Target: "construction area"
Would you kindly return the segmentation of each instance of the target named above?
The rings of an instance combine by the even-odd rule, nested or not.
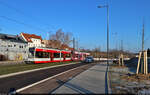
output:
[[[150,67],[148,63],[149,63],[150,59],[149,58],[149,50],[142,50],[144,51],[140,51],[138,57],[131,58],[130,60],[124,60],[123,55],[124,54],[120,54],[119,57],[118,61],[113,63],[114,64],[110,65],[109,70],[110,83],[111,85],[112,93],[117,94],[150,94],[150,72],[149,67]]]

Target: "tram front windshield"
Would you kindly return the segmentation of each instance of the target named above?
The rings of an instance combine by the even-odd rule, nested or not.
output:
[[[34,58],[34,54],[35,48],[29,48],[29,56],[28,54],[29,58]]]

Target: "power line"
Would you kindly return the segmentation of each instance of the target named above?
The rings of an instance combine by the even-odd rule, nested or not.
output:
[[[17,20],[4,16],[0,16],[0,18],[1,18],[14,22],[18,24],[20,24],[33,29],[39,30],[43,32],[46,31],[42,29],[31,25],[27,24],[23,22],[21,22]]]
[[[17,9],[12,6],[9,5],[3,1],[0,1],[0,5],[6,6],[8,8],[12,9],[18,13],[22,14],[23,16],[24,12],[21,12],[21,11]]]
[[[2,5],[12,10],[13,10],[18,13],[28,18],[30,18],[30,19],[35,21],[36,23],[40,21],[39,20],[37,21],[38,20],[34,17],[30,15],[30,16],[25,14],[24,12],[16,8],[11,5],[8,4],[3,1],[0,1],[0,5]],[[50,26],[53,28],[54,28],[56,27],[49,25],[45,24],[43,25]]]
[[[33,18],[30,14],[30,16],[25,14],[23,11],[19,10],[16,8],[8,4],[3,1],[0,1],[0,5],[2,5],[12,10],[13,10],[18,13],[29,18],[33,20],[34,19],[36,18],[34,16]]]

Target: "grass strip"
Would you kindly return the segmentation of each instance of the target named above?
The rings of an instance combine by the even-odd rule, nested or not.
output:
[[[0,66],[0,75],[3,75],[17,72],[29,70],[40,68],[53,66],[57,65],[66,64],[73,63],[71,62],[58,62],[54,63],[48,63],[34,64],[21,64],[7,65]]]

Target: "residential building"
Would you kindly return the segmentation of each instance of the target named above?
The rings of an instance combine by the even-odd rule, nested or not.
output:
[[[4,34],[0,33],[0,55],[6,56],[5,57],[9,60],[24,60],[28,58],[28,46],[27,42],[26,42],[20,37],[16,35],[12,35]]]
[[[28,42],[28,46],[29,48],[32,47],[45,47],[44,43],[42,41],[42,37],[34,34],[21,33],[20,35],[23,39],[24,41]]]

